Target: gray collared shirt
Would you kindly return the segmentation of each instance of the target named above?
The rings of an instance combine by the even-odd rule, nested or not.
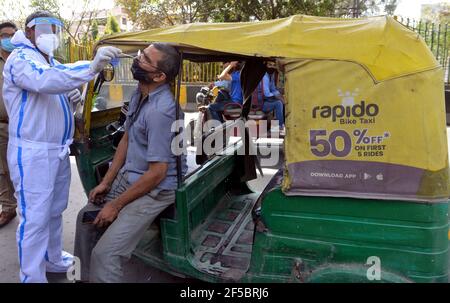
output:
[[[139,107],[139,103],[141,95],[138,88],[131,98],[125,124],[125,129],[128,133],[128,145],[126,161],[122,169],[128,173],[128,180],[131,184],[137,181],[148,169],[150,162],[163,162],[168,163],[168,169],[166,178],[157,186],[157,189],[166,190],[173,190],[177,188],[177,174],[176,157],[172,151],[171,145],[176,133],[171,131],[172,125],[176,120],[176,106],[177,106],[168,84],[164,84],[148,95]],[[186,157],[183,153],[181,157],[182,167],[182,174],[185,175],[187,171]],[[180,120],[184,120],[184,114],[180,109]],[[180,121],[179,125],[184,126],[183,121]]]

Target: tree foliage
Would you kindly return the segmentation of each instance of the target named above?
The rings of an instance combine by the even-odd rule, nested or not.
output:
[[[132,21],[143,29],[179,24],[185,24],[195,22],[237,22],[274,19],[281,18],[297,14],[303,14],[319,16],[340,17],[355,17],[363,15],[386,14],[393,14],[399,0],[116,0],[117,4],[121,5],[126,9]]]
[[[450,23],[450,4],[448,3],[439,3],[441,4],[430,5],[426,5],[422,6],[422,17],[424,20],[443,24]]]
[[[107,20],[107,22],[105,32],[106,35],[120,32],[120,29],[119,24],[117,20],[114,16],[110,15]]]
[[[18,27],[23,28],[24,26],[25,19],[27,14],[25,5],[22,1],[12,0],[0,0],[0,20],[3,21],[13,21]]]
[[[99,33],[98,23],[95,19],[93,22],[91,31],[93,40],[97,40]]]

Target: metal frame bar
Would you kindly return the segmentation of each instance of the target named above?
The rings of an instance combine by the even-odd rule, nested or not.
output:
[[[439,50],[440,52],[440,42],[441,28],[441,24],[439,24],[438,27],[437,38],[437,42],[436,57],[439,62],[440,53]]]
[[[448,58],[448,53],[447,42],[448,28],[448,24],[445,24],[444,39],[444,45],[443,43],[444,49],[442,61],[442,65],[445,69]]]
[[[179,129],[180,107],[180,96],[181,82],[183,74],[183,52],[180,52],[180,62],[179,71],[177,79],[176,96],[176,136],[180,135],[179,134]],[[177,186],[179,189],[182,183],[182,170],[181,155],[177,155],[176,157],[177,171]]]

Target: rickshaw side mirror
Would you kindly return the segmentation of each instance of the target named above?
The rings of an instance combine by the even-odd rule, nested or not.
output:
[[[111,64],[107,64],[100,74],[101,80],[107,82],[111,82],[114,78],[115,71],[113,66]]]

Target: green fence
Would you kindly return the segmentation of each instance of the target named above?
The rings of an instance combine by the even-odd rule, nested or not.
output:
[[[410,29],[416,32],[421,35],[444,70],[445,81],[447,85],[450,84],[450,59],[449,55],[450,43],[450,29],[448,23],[435,23],[427,21],[420,20],[418,21],[413,19],[400,17],[396,17],[396,19]]]
[[[94,44],[95,43],[91,40],[86,40],[81,42],[77,42],[70,38],[68,38],[65,43],[66,43],[66,58],[67,62],[75,62],[81,60],[90,60],[92,59],[92,55]]]
[[[182,81],[190,83],[209,83],[213,82],[217,80],[217,76],[222,72],[223,68],[221,62],[200,63],[185,61],[183,65],[183,77]],[[72,39],[66,39],[66,48],[67,52],[66,57],[67,62],[74,62],[80,60],[91,60],[93,51],[94,41],[88,40],[81,42],[76,42]]]
[[[183,67],[183,76],[182,81],[192,83],[209,83],[213,82],[217,80],[217,76],[222,72],[223,68],[221,62],[199,63],[192,62],[188,61],[185,61]]]

